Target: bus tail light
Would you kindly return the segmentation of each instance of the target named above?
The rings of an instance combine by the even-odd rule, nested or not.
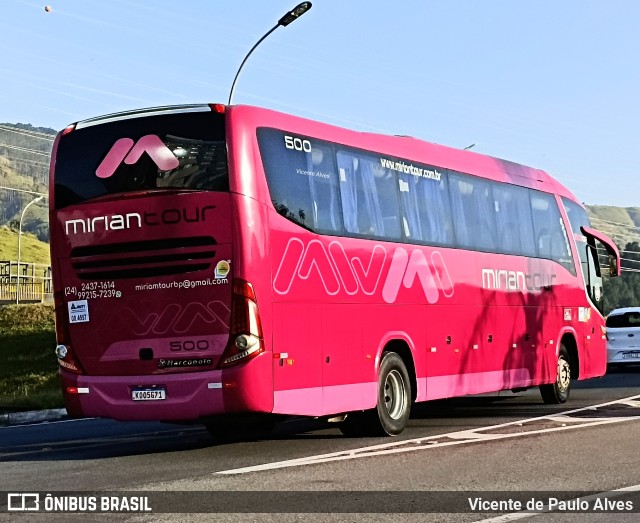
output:
[[[78,361],[70,344],[70,334],[65,314],[66,310],[65,304],[61,292],[54,292],[55,316],[55,326],[57,345],[55,351],[60,366],[69,371],[78,374],[84,373]]]
[[[250,359],[265,351],[261,323],[253,285],[248,282],[241,280],[234,280],[232,297],[231,320],[230,334],[229,341],[219,364],[220,368],[228,367]]]

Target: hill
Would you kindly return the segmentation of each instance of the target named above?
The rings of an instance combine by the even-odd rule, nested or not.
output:
[[[49,244],[40,240],[30,233],[23,233],[21,238],[20,255],[21,261],[25,262],[50,265],[50,259]],[[0,226],[0,261],[17,261],[17,256],[18,232],[12,230],[6,226]]]
[[[636,242],[640,242],[640,207],[632,207],[626,208],[611,206],[586,205],[590,218],[594,227],[600,230],[612,238],[621,250],[629,243]]]
[[[26,124],[14,124],[0,123],[0,226],[5,225],[17,231],[21,214],[26,205],[40,194],[46,194],[48,189],[48,172],[49,158],[56,132],[52,129],[36,127]],[[23,218],[22,229],[35,235],[42,241],[48,241],[49,235],[48,226],[47,201],[45,199],[29,207]]]

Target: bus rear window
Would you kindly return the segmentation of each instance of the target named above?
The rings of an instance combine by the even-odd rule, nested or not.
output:
[[[96,198],[131,192],[172,190],[179,189],[210,191],[229,191],[224,123],[224,115],[210,112],[194,112],[192,113],[162,114],[137,118],[114,119],[77,129],[62,137],[58,147],[54,174],[55,208],[62,208]]]

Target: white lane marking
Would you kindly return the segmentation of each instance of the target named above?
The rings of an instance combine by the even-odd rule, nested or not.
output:
[[[640,394],[630,397],[572,410],[490,426],[407,440],[398,441],[354,449],[258,465],[220,471],[213,473],[223,475],[240,474],[270,470],[368,457],[410,452],[478,442],[504,439],[570,430],[583,427],[590,427],[640,419],[640,416],[620,416],[608,418],[580,418],[570,425],[553,419],[585,411],[596,411],[601,408],[616,404],[628,404],[640,399]],[[543,420],[558,423],[564,423],[560,426],[544,428],[533,430],[527,430],[525,426]],[[509,427],[522,427],[522,431],[509,433],[485,433]]]
[[[505,523],[535,516],[547,513],[555,513],[547,510],[536,512],[521,512],[505,514],[503,515],[486,519],[478,520],[473,523]],[[640,491],[640,484],[603,492],[580,498],[578,499],[590,502],[605,496],[608,498],[618,497],[632,492],[636,492]],[[567,500],[570,501],[576,501],[578,497],[573,500]]]
[[[40,426],[46,426],[56,424],[78,422],[83,422],[85,421],[98,419],[100,418],[80,418],[78,419],[52,420],[51,421],[45,420],[29,423],[21,423],[13,425],[4,426],[0,426],[0,430],[4,430],[8,429],[25,427]]]

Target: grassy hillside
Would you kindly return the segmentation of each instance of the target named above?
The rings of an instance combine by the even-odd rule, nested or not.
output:
[[[50,259],[49,244],[41,241],[29,233],[22,233],[20,253],[21,255],[21,261],[26,262],[50,265]],[[18,232],[12,230],[5,226],[0,226],[0,261],[5,260],[17,261]]]
[[[627,243],[634,242],[640,242],[640,207],[631,207],[625,208],[621,207],[609,206],[587,205],[586,207],[594,227],[600,230],[612,238],[617,244],[619,248],[623,249]]]

